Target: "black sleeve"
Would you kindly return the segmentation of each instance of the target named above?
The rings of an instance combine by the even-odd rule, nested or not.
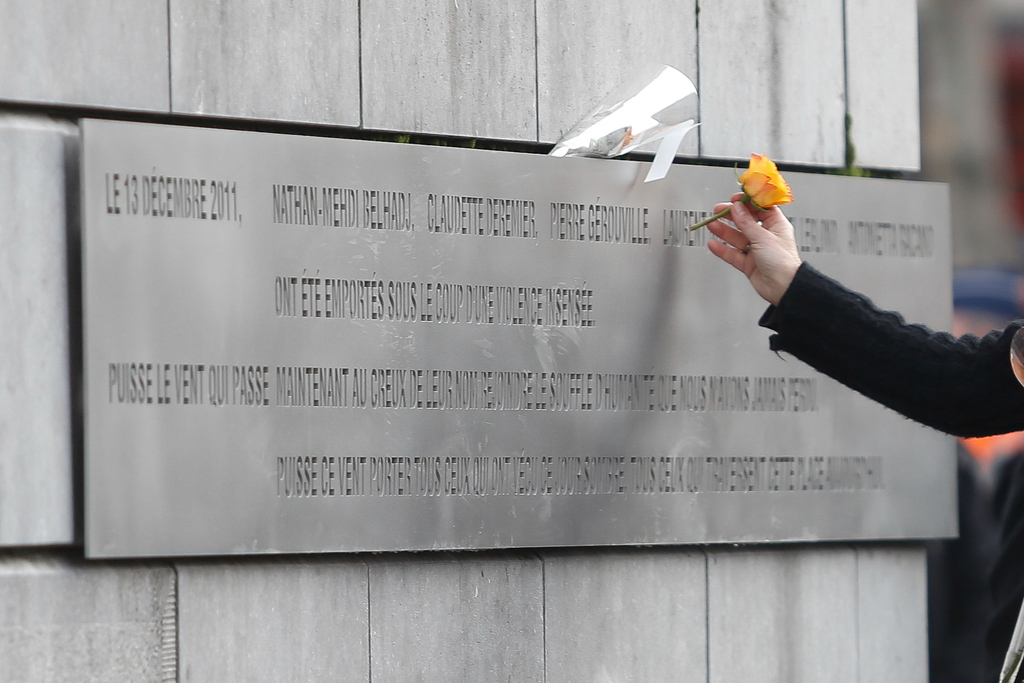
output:
[[[982,436],[1024,430],[1024,388],[1017,381],[1010,366],[1009,349],[1014,334],[1024,321],[1017,321],[1002,331],[994,331],[982,338],[971,335],[958,339],[947,333],[933,331],[924,326],[907,324],[898,313],[879,310],[869,299],[848,289],[804,263],[778,306],[768,307],[759,324],[775,331],[770,340],[772,350],[788,352],[830,377],[912,419],[942,431],[961,436]]]

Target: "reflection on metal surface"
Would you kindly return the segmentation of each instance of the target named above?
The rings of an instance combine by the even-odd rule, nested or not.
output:
[[[756,321],[763,307],[744,281],[706,252],[706,233],[686,230],[735,187],[732,168],[677,166],[665,182],[643,185],[647,164],[85,120],[82,163],[86,422],[86,546],[92,557],[926,537],[955,533],[954,474],[950,442],[836,385],[797,361],[774,355]],[[943,186],[791,173],[801,203],[789,207],[805,258],[916,321],[944,327],[951,309],[942,297],[916,297],[916,291],[949,292],[948,220]]]

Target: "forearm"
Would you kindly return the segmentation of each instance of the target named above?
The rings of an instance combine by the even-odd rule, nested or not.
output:
[[[921,325],[908,325],[898,314],[880,310],[865,297],[851,291],[804,264],[777,307],[769,307],[760,323],[778,332],[770,339],[773,350],[788,352],[853,389],[917,421],[946,432],[964,436],[990,435],[1024,429],[1024,391],[1013,375],[1009,360],[1010,340],[1021,322],[981,339],[971,336],[957,339],[947,333],[933,331]]]

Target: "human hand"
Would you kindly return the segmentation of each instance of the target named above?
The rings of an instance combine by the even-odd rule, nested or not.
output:
[[[720,218],[707,226],[709,230],[724,241],[710,240],[708,246],[711,252],[746,275],[757,293],[771,304],[777,305],[792,281],[801,263],[796,247],[793,226],[777,206],[764,211],[742,201],[743,193],[736,193],[731,198],[731,210],[727,217],[733,225]],[[730,207],[730,203],[722,203],[714,206],[714,213]]]

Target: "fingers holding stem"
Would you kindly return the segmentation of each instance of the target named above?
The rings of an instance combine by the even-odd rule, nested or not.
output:
[[[718,218],[708,224],[708,230],[722,241],[709,240],[708,246],[712,253],[745,274],[757,292],[769,303],[778,304],[801,265],[791,224],[777,207],[765,210],[750,207],[734,195],[732,205],[720,204],[715,206],[715,213],[730,207],[728,222]]]
[[[694,231],[730,214],[732,208],[732,204],[718,204],[715,208],[713,215],[689,227],[689,231]],[[731,198],[731,202],[736,202],[751,203],[750,197],[743,193],[735,193]]]
[[[751,246],[751,241],[741,230],[721,219],[716,219],[708,224],[709,231],[731,247],[730,251],[737,251],[745,255],[749,253]],[[715,215],[725,212],[731,212],[734,204],[722,203],[715,206]],[[726,250],[725,246],[712,240],[708,245],[717,255],[721,255],[717,249]]]

